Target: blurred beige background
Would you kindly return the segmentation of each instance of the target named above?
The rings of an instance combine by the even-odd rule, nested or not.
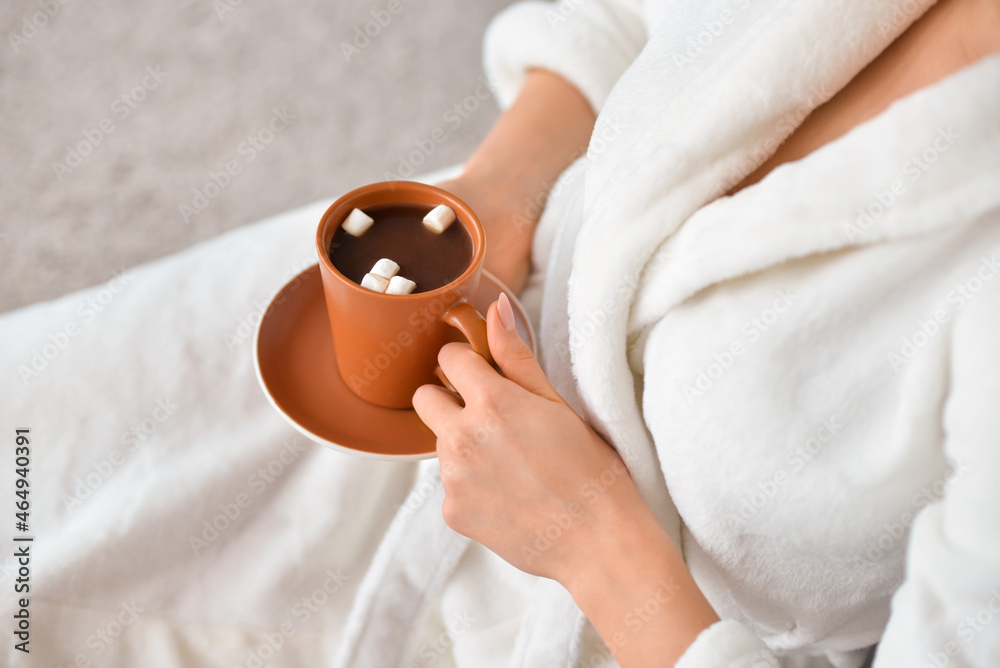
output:
[[[481,100],[481,44],[486,23],[511,0],[350,0],[262,2],[239,0],[181,0],[172,3],[60,0],[8,0],[0,5],[0,212],[0,312],[108,280],[117,272],[265,217],[387,177],[399,170],[400,156],[423,172],[464,160],[498,115],[494,99]],[[440,144],[425,141],[440,127],[446,139]]]

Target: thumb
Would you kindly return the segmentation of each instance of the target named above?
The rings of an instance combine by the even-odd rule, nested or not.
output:
[[[516,329],[513,311],[509,299],[502,292],[498,301],[491,305],[487,314],[487,336],[490,349],[495,361],[506,378],[535,394],[554,401],[563,402],[562,398],[551,385],[530,348],[521,338]]]

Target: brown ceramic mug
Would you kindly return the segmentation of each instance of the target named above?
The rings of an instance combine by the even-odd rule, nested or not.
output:
[[[380,406],[403,409],[412,408],[412,396],[419,386],[444,379],[437,366],[437,353],[446,342],[467,339],[475,350],[492,363],[487,341],[485,320],[470,304],[478,289],[485,253],[485,234],[480,221],[470,207],[451,193],[429,185],[403,181],[387,181],[364,186],[348,193],[332,204],[323,216],[318,227],[316,239],[320,270],[339,372],[347,387],[360,398]],[[444,203],[455,211],[457,218],[454,224],[464,226],[472,241],[472,261],[458,278],[437,289],[405,295],[388,295],[363,288],[342,274],[333,264],[328,253],[334,233],[355,207],[363,211],[387,205],[418,205],[429,209]]]

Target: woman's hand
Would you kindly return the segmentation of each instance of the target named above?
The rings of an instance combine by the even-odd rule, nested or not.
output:
[[[454,530],[475,539],[521,570],[562,581],[568,580],[580,559],[592,556],[592,543],[614,533],[615,507],[646,510],[618,454],[570,408],[550,384],[529,348],[513,328],[513,313],[505,295],[487,311],[489,347],[504,375],[499,374],[466,344],[447,344],[438,355],[441,368],[461,395],[464,407],[457,396],[433,384],[417,389],[413,405],[424,422],[438,435],[437,447],[445,492],[444,519]]]
[[[567,588],[623,667],[673,664],[701,631],[718,619],[687,570],[679,553],[642,499],[618,454],[570,408],[549,383],[530,350],[517,334],[509,301],[504,295],[487,313],[488,341],[501,376],[466,344],[448,344],[440,351],[439,364],[461,397],[436,386],[422,386],[412,400],[421,419],[435,432],[445,494],[444,519],[454,530],[478,541],[521,570],[557,580]],[[506,111],[468,162],[462,177],[440,185],[468,203],[482,219],[488,240],[486,267],[517,293],[527,278],[533,231],[549,189],[563,170],[586,149],[596,115],[580,92],[558,75],[542,70],[531,70],[514,105]]]
[[[420,386],[412,399],[418,415],[436,434],[444,491],[443,516],[451,529],[478,541],[520,570],[559,581],[567,588],[623,667],[673,664],[703,629],[718,619],[688,572],[679,552],[642,500],[620,456],[582,420],[551,386],[528,346],[518,337],[509,301],[503,295],[487,312],[488,341],[502,376],[466,344],[452,343],[442,348],[438,362],[460,396],[433,385]]]
[[[532,197],[528,188],[487,180],[467,172],[456,179],[437,184],[441,188],[455,194],[473,209],[483,224],[487,240],[485,267],[516,294],[521,292],[530,270],[530,255],[534,229],[543,207],[535,202],[540,196]]]
[[[550,189],[563,171],[585,151],[595,122],[595,115],[588,102],[576,88],[558,75],[541,69],[529,71],[515,103],[506,111],[467,162],[463,176],[438,186],[453,193],[470,205],[483,222],[488,240],[485,267],[516,293],[520,293],[527,278],[530,266],[530,249],[535,227]]]

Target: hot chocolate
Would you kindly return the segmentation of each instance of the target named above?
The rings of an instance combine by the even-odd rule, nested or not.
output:
[[[427,206],[394,204],[369,208],[364,212],[374,219],[374,223],[360,236],[354,236],[340,227],[334,232],[328,250],[330,260],[341,274],[360,285],[363,278],[381,258],[389,258],[399,265],[399,274],[416,283],[414,293],[427,292],[444,286],[461,276],[471,264],[473,255],[472,240],[464,225],[454,224],[438,234],[423,225],[423,217],[433,208]]]

